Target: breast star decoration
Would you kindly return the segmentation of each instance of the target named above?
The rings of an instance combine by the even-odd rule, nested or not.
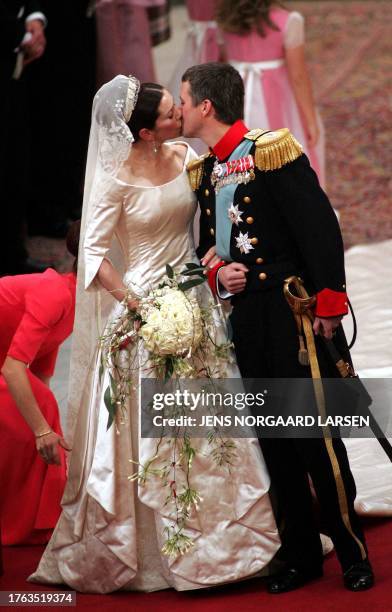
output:
[[[250,251],[254,249],[253,245],[251,244],[250,239],[248,235],[248,233],[244,233],[240,232],[238,237],[235,237],[236,243],[237,248],[239,248],[240,252],[244,254],[248,254]]]
[[[239,209],[238,205],[234,205],[234,203],[233,202],[228,210],[228,214],[230,221],[238,227],[239,223],[243,222],[242,217],[243,212],[239,211]]]

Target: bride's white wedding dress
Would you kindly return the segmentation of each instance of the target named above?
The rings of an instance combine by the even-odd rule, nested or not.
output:
[[[242,579],[262,570],[278,550],[280,543],[268,496],[269,480],[257,439],[236,440],[238,459],[232,472],[215,464],[209,455],[207,440],[197,440],[198,450],[191,470],[191,484],[199,493],[202,500],[187,522],[185,532],[193,538],[194,546],[187,552],[174,558],[160,552],[165,540],[164,529],[170,522],[170,504],[165,506],[167,494],[160,478],[148,478],[144,486],[127,478],[136,470],[129,460],[144,462],[154,454],[156,440],[139,438],[139,397],[136,391],[129,397],[128,418],[123,425],[106,430],[108,414],[102,397],[106,384],[99,381],[99,356],[97,348],[88,375],[88,380],[79,380],[80,401],[74,425],[74,439],[61,517],[37,569],[29,581],[44,583],[64,583],[79,591],[104,593],[120,589],[150,591],[170,587],[181,590],[200,588]],[[85,228],[85,276],[87,288],[94,289],[95,277],[103,258],[108,255],[113,232],[120,243],[125,265],[125,281],[137,295],[157,286],[164,275],[166,263],[176,267],[197,260],[192,237],[192,225],[197,203],[189,184],[185,167],[192,153],[188,146],[183,172],[172,181],[157,187],[131,186],[113,177],[107,177],[106,196],[92,212]],[[197,290],[201,301],[212,299],[205,283]],[[109,322],[121,313],[122,305],[115,304],[109,317]],[[235,366],[228,365],[227,375],[238,376]],[[73,364],[73,372],[78,376],[77,367]],[[75,337],[83,330],[75,328]],[[220,333],[225,333],[223,320]]]

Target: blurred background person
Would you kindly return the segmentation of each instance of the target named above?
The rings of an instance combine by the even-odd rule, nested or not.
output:
[[[64,239],[70,220],[79,218],[83,191],[84,170],[89,133],[91,102],[96,89],[95,46],[95,21],[90,0],[40,0],[44,12],[48,20],[46,31],[47,45],[44,57],[31,68],[26,76],[27,93],[29,104],[29,118],[32,141],[31,180],[27,198],[28,206],[28,232],[30,236],[41,236]],[[53,264],[49,256],[46,264]]]
[[[178,102],[182,75],[190,66],[213,61],[218,61],[220,58],[220,47],[217,30],[217,25],[215,19],[215,15],[217,0],[186,0],[186,7],[189,20],[189,24],[184,48],[170,80],[168,84],[168,88]]]
[[[271,0],[220,0],[217,9],[217,21],[222,33],[225,60],[231,64],[239,71],[245,82],[245,123],[250,128],[265,128],[273,130],[287,126],[304,148],[313,168],[317,173],[321,185],[325,187],[325,158],[323,128],[320,117],[315,106],[311,83],[305,57],[304,19],[300,13],[287,10]]]
[[[57,401],[49,387],[50,380],[53,375],[59,346],[72,332],[75,310],[76,265],[71,273],[60,275],[51,268],[42,273],[4,277],[0,281],[0,428],[1,432],[0,465],[1,515],[3,545],[47,543],[60,514],[60,503],[66,480],[65,450],[70,450],[63,438]],[[67,247],[72,255],[77,256],[79,238],[80,222],[76,222],[70,227],[67,237]]]
[[[0,0],[0,85],[1,89],[0,104],[0,186],[2,198],[2,228],[3,236],[0,249],[0,276],[7,274],[18,274],[38,271],[37,267],[30,262],[24,245],[25,215],[29,166],[29,148],[30,140],[26,115],[27,108],[26,99],[25,78],[36,62],[44,54],[46,42],[44,30],[46,19],[40,3],[35,0],[26,1],[20,0]]]
[[[221,58],[221,47],[219,35],[215,18],[217,0],[185,0],[186,8],[189,24],[183,50],[173,72],[168,84],[168,88],[178,103],[180,102],[179,94],[181,85],[181,78],[185,71],[191,66],[212,61],[219,61]],[[199,155],[206,151],[206,146],[202,140],[193,138],[184,138]],[[199,210],[195,218],[194,228],[196,237],[198,237],[198,226]]]
[[[95,7],[97,24],[97,44],[98,86],[119,74],[129,75],[133,74],[142,82],[150,82],[155,81],[155,72],[152,53],[152,47],[170,38],[169,16],[169,5],[167,0],[97,0]]]

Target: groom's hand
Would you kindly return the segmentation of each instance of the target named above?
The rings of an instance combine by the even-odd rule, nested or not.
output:
[[[218,273],[218,279],[219,281],[229,293],[234,294],[239,293],[245,289],[246,283],[246,274],[249,270],[243,263],[233,262],[221,268]]]
[[[320,317],[315,317],[313,328],[315,335],[319,335],[323,336],[327,339],[331,339],[333,335],[334,331],[340,324],[342,320],[342,315],[337,317],[324,318]]]

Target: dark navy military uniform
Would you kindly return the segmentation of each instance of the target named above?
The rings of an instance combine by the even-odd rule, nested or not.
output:
[[[344,315],[347,311],[343,243],[336,216],[305,154],[286,145],[292,137],[286,129],[269,158],[274,169],[264,170],[262,165],[269,156],[264,154],[274,133],[265,135],[259,129],[248,133],[241,121],[232,126],[210,154],[190,165],[190,177],[197,194],[201,211],[198,254],[201,258],[211,246],[226,243],[226,261],[242,262],[249,268],[245,290],[231,298],[233,308],[231,321],[238,364],[243,378],[294,378],[311,376],[310,368],[298,362],[298,338],[295,319],[283,295],[283,281],[293,274],[302,278],[309,293],[317,296],[315,314],[325,317]],[[335,438],[330,449],[323,438],[311,439],[260,439],[262,450],[271,476],[272,488],[276,501],[276,516],[283,544],[278,556],[290,566],[306,571],[322,566],[322,552],[318,529],[315,522],[309,479],[310,475],[331,537],[344,570],[366,558],[367,553],[364,538],[354,507],[356,491],[343,442]],[[218,236],[221,227],[227,227],[227,219],[221,220],[218,215],[229,214],[229,209],[223,211],[219,203],[220,191],[216,192],[217,163],[225,167],[225,163],[246,140],[250,141],[249,155],[259,162],[232,187],[232,223],[226,236]],[[317,354],[322,376],[337,377],[338,373],[320,338],[316,337]],[[336,345],[345,358],[349,359],[349,352],[341,325],[336,332]]]

